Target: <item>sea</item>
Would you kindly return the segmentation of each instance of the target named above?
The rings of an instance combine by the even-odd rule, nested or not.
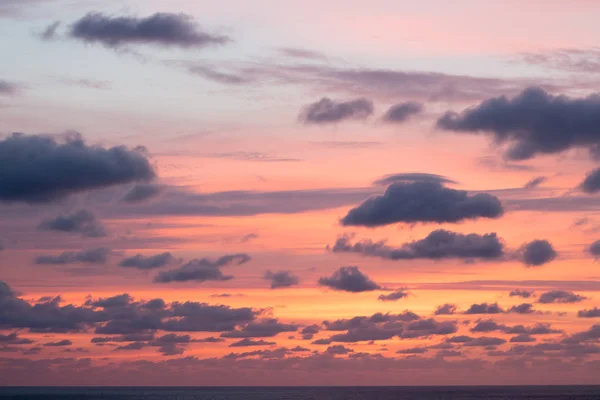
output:
[[[540,386],[460,387],[451,387],[252,387],[186,388],[146,387],[124,388],[84,388],[34,387],[26,388],[8,387],[0,388],[0,400],[17,399],[26,400],[393,400],[416,399],[430,400],[453,399],[465,400],[478,399],[600,399],[600,386]]]

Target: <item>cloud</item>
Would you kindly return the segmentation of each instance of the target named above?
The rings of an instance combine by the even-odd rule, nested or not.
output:
[[[600,240],[593,242],[589,247],[588,249],[589,253],[595,257],[596,258],[600,257]]]
[[[140,254],[130,257],[123,259],[119,264],[119,266],[129,268],[134,268],[142,270],[147,270],[151,269],[160,268],[171,264],[177,261],[173,255],[169,252],[163,253],[151,256],[144,256]]]
[[[547,178],[542,176],[541,176],[534,178],[527,182],[523,187],[525,189],[531,189],[535,188],[539,186],[543,183],[547,181]]]
[[[261,339],[259,340],[254,340],[247,338],[245,338],[241,340],[230,344],[229,347],[238,347],[259,346],[263,346],[274,345],[277,343],[273,342],[269,342]]]
[[[100,264],[104,264],[107,260],[110,250],[107,248],[102,247],[100,248],[96,248],[75,252],[67,251],[55,256],[49,255],[44,255],[36,257],[35,262],[37,264],[62,265],[66,264],[79,263]]]
[[[202,31],[191,16],[184,14],[158,13],[144,18],[130,17],[113,17],[92,11],[71,25],[69,35],[73,38],[88,43],[99,43],[111,48],[117,48],[131,44],[153,44],[168,47],[174,46],[186,48],[196,47],[200,48],[212,45],[224,45],[231,41],[229,37],[210,34]]]
[[[456,313],[457,311],[457,306],[454,304],[445,303],[447,304],[445,304],[437,307],[435,311],[434,310],[434,315],[452,315]]]
[[[512,306],[511,308],[507,310],[508,313],[529,314],[535,312],[533,308],[533,305],[528,303],[523,303],[521,304],[516,306]]]
[[[537,87],[530,87],[514,98],[509,100],[504,96],[489,99],[460,113],[448,112],[438,120],[437,127],[444,129],[459,132],[490,134],[496,143],[511,145],[504,154],[509,160],[523,160],[530,159],[538,155],[559,153],[572,148],[588,148],[592,153],[600,143],[600,97],[597,93],[584,98],[570,98],[566,96],[554,96]]]
[[[54,218],[43,220],[38,226],[38,230],[47,231],[54,231],[68,233],[79,233],[84,237],[88,237],[92,238],[99,237],[103,237],[107,235],[106,230],[102,223],[96,219],[95,215],[91,211],[85,210],[80,210],[70,214],[61,214]]]
[[[146,181],[155,177],[155,173],[147,158],[141,152],[129,150],[122,146],[109,148],[97,146],[87,146],[79,136],[72,137],[63,143],[58,143],[51,137],[33,135],[13,134],[0,142],[0,201],[11,202],[45,203],[60,199],[74,193],[137,181]]]
[[[9,344],[12,345],[22,345],[35,343],[31,340],[26,338],[20,338],[16,332],[14,332],[7,335],[1,334],[0,335],[0,344],[3,345]]]
[[[319,325],[314,324],[303,328],[300,332],[301,335],[303,340],[312,340],[315,334],[319,333],[320,329]]]
[[[389,186],[383,195],[369,198],[356,208],[351,209],[340,223],[345,226],[359,226],[374,227],[387,225],[400,222],[405,223],[427,222],[444,223],[455,223],[465,220],[481,218],[497,218],[503,215],[503,208],[498,198],[484,193],[470,195],[465,191],[457,190],[443,187],[439,182],[413,182],[411,183],[395,183]]]
[[[272,337],[284,332],[296,332],[299,327],[293,324],[285,324],[280,322],[276,319],[271,318],[269,319],[265,319],[249,323],[238,330],[223,333],[220,337],[233,338],[249,338]]]
[[[19,89],[19,85],[10,82],[5,80],[0,79],[0,95],[13,95],[18,93]]]
[[[583,181],[579,186],[582,191],[586,193],[591,194],[597,193],[600,189],[600,169],[596,169],[588,173],[586,177]]]
[[[469,338],[470,340],[465,341],[462,345],[469,347],[480,347],[497,346],[506,343],[506,340],[501,338],[491,337],[480,337],[476,338]]]
[[[528,267],[539,266],[549,263],[556,258],[558,254],[554,249],[550,242],[546,240],[535,240],[522,246],[517,253],[518,258]]]
[[[71,341],[66,339],[56,342],[48,342],[43,345],[46,347],[59,347],[70,346],[74,343]]]
[[[578,317],[583,318],[593,318],[600,317],[600,308],[596,307],[592,308],[594,309],[586,309],[578,311]]]
[[[378,298],[378,300],[383,301],[395,301],[409,296],[411,294],[405,290],[407,289],[399,289],[389,294],[385,295],[381,294]]]
[[[285,288],[300,284],[299,278],[293,274],[289,271],[278,271],[274,272],[270,271],[265,272],[263,279],[271,281],[270,285],[271,289]]]
[[[360,98],[348,101],[337,102],[325,97],[315,103],[313,103],[304,107],[299,116],[299,120],[305,124],[322,124],[337,123],[346,120],[356,120],[365,119],[373,114],[374,108],[371,101],[364,98]]]
[[[164,187],[160,185],[152,184],[137,184],[121,198],[121,201],[127,203],[135,203],[142,202],[155,197],[159,195],[163,191]]]
[[[329,277],[322,277],[318,280],[319,285],[323,285],[335,290],[351,292],[356,293],[381,289],[381,287],[366,276],[355,266],[348,266],[346,267],[342,267],[336,271]]]
[[[333,252],[340,253],[344,252],[357,253],[367,256],[377,257],[394,260],[435,259],[433,260],[456,258],[469,259],[473,258],[482,259],[497,259],[503,256],[503,245],[495,233],[482,235],[457,233],[444,230],[437,230],[430,233],[426,238],[416,241],[406,243],[398,247],[387,246],[385,241],[374,242],[368,239],[351,244],[349,236],[344,236],[338,239],[332,248]]]
[[[373,182],[374,185],[387,186],[394,183],[401,182],[426,182],[449,183],[454,184],[458,182],[441,175],[425,173],[399,173],[397,174],[392,174],[386,175]]]
[[[412,101],[408,101],[410,102],[399,103],[392,106],[390,108],[385,114],[382,118],[384,122],[396,124],[406,122],[409,118],[422,112],[424,108],[422,104]]]
[[[329,346],[326,351],[327,354],[334,355],[345,355],[354,352],[354,350],[352,349],[346,348],[345,346],[341,345],[336,345],[332,346]]]
[[[544,293],[539,296],[538,302],[543,304],[558,303],[575,303],[580,302],[586,299],[586,297],[571,292],[560,290],[553,290]]]
[[[300,59],[313,60],[326,60],[327,56],[320,52],[306,49],[285,47],[286,48],[281,48],[277,49],[280,54],[287,57]]]
[[[525,290],[517,289],[513,290],[509,293],[510,298],[511,297],[531,298],[534,294],[534,292]]]
[[[485,303],[479,304],[471,304],[470,308],[465,311],[464,314],[498,314],[504,312],[502,308],[496,303],[491,304]]]
[[[61,24],[61,21],[55,21],[46,27],[43,32],[40,33],[40,38],[47,41],[52,40],[56,37],[56,33]]]
[[[251,260],[249,255],[241,253],[237,254],[225,255],[214,261],[205,258],[192,260],[180,267],[172,270],[160,272],[154,279],[154,283],[164,283],[194,281],[198,282],[213,281],[224,281],[233,279],[232,275],[224,275],[220,268],[235,262],[239,265],[247,262]]]

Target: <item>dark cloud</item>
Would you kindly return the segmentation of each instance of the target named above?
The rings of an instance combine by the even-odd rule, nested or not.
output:
[[[285,288],[300,284],[299,278],[295,275],[288,271],[278,271],[274,272],[270,271],[265,272],[263,279],[271,281],[270,285],[271,289]]]
[[[480,304],[472,304],[469,309],[468,309],[463,313],[468,314],[498,314],[504,312],[502,308],[496,303],[491,304],[485,303]]]
[[[131,151],[122,146],[109,148],[97,146],[89,146],[78,136],[72,137],[63,143],[57,143],[52,137],[32,135],[14,134],[0,142],[0,201],[15,202],[44,203],[63,198],[77,192],[137,181],[146,181],[155,177],[155,173],[147,158],[140,151]]]
[[[411,117],[415,115],[420,114],[423,110],[423,105],[419,103],[412,101],[408,101],[410,102],[399,103],[392,106],[390,108],[385,114],[382,119],[388,123],[392,123],[397,124],[405,122]]]
[[[550,262],[556,258],[558,254],[554,249],[550,242],[546,240],[534,240],[522,246],[517,253],[519,259],[527,266],[531,267],[543,265]]]
[[[12,95],[16,94],[19,90],[19,85],[15,84],[5,80],[0,79],[0,95]]]
[[[345,355],[354,352],[354,350],[352,349],[346,348],[345,346],[341,345],[335,345],[327,348],[326,353],[332,355]]]
[[[535,342],[537,339],[528,334],[522,334],[513,337],[510,339],[510,343],[522,343]]]
[[[588,250],[590,254],[597,258],[600,257],[600,240],[594,242],[589,246]]]
[[[320,326],[314,324],[303,328],[300,332],[301,335],[303,340],[312,340],[315,334],[319,333],[320,329]]]
[[[437,230],[432,232],[424,239],[407,243],[399,247],[388,246],[385,241],[374,242],[370,240],[364,240],[351,244],[349,236],[344,236],[338,239],[332,249],[335,253],[348,252],[394,260],[434,259],[434,260],[455,258],[470,259],[497,259],[503,256],[503,244],[495,233],[482,235],[457,233],[444,230]]]
[[[213,337],[206,337],[208,338],[198,339],[194,340],[199,343],[216,343],[225,342],[225,339]]]
[[[180,303],[175,302],[171,306],[168,314],[175,318],[166,320],[163,324],[163,329],[167,331],[176,332],[188,331],[189,332],[220,332],[231,331],[240,326],[254,320],[260,312],[247,307],[234,309],[223,305],[214,306],[203,303],[190,302]]]
[[[506,343],[506,340],[501,338],[491,337],[479,337],[477,338],[473,338],[463,343],[464,346],[471,347],[480,347],[497,346]]]
[[[71,341],[66,339],[56,342],[48,342],[43,345],[46,347],[59,347],[70,346],[74,343]]]
[[[296,332],[299,327],[293,324],[285,324],[280,322],[276,319],[263,319],[255,322],[251,322],[242,327],[241,329],[221,334],[221,337],[232,338],[250,338],[273,337],[284,332]]]
[[[428,352],[429,349],[428,348],[420,347],[415,347],[417,348],[412,348],[402,349],[395,352],[398,354],[423,354],[427,352]]]
[[[541,176],[532,179],[526,183],[523,187],[525,189],[532,189],[537,187],[548,180],[546,179],[548,178]]]
[[[371,291],[381,289],[381,287],[366,276],[355,266],[348,266],[346,267],[342,267],[336,271],[329,277],[321,277],[318,282],[319,284],[335,290],[359,293],[357,292]]]
[[[46,27],[40,34],[40,38],[44,40],[53,40],[56,36],[57,31],[61,24],[61,22],[59,21],[55,21]]]
[[[393,183],[402,182],[435,182],[443,184],[448,183],[455,184],[457,182],[448,178],[444,176],[434,174],[424,173],[399,173],[397,174],[392,174],[386,175],[373,182],[374,185],[387,186]]]
[[[75,252],[67,251],[55,256],[51,255],[44,255],[36,257],[35,262],[37,264],[62,265],[66,264],[79,263],[100,264],[104,264],[107,260],[110,253],[110,249],[101,247],[102,248],[96,248]]]
[[[531,291],[524,290],[518,289],[514,289],[516,290],[512,290],[509,294],[510,297],[514,297],[529,298],[533,296],[535,292]]]
[[[383,294],[378,297],[378,300],[383,301],[394,301],[399,300],[406,297],[410,295],[410,293],[404,289],[399,289],[389,294]]]
[[[521,304],[516,306],[512,306],[511,308],[507,310],[508,313],[529,314],[535,312],[533,308],[533,305],[528,303],[523,303]]]
[[[214,261],[205,258],[201,259],[195,259],[176,269],[161,272],[154,278],[154,282],[159,283],[184,282],[189,281],[203,282],[208,281],[224,281],[233,279],[233,276],[223,274],[220,268],[235,262],[239,265],[247,262],[252,259],[246,254],[233,254],[223,256]]]
[[[163,191],[164,187],[160,185],[154,184],[137,184],[129,191],[122,197],[121,201],[128,203],[136,203],[148,200],[157,196]]]
[[[586,193],[591,194],[598,192],[600,189],[600,169],[596,169],[587,174],[584,180],[579,186],[582,191]]]
[[[277,343],[273,342],[269,342],[261,339],[259,340],[254,340],[247,338],[245,338],[241,340],[230,344],[229,347],[238,347],[259,346],[263,346],[274,345]]]
[[[337,102],[325,97],[317,102],[308,105],[304,107],[299,116],[299,120],[305,124],[320,124],[337,123],[346,120],[358,120],[367,118],[373,113],[374,109],[373,103],[369,100],[363,98],[342,102]]]
[[[496,197],[483,193],[470,195],[465,191],[457,190],[443,187],[439,182],[415,182],[411,183],[395,183],[389,186],[383,195],[370,198],[357,207],[351,210],[340,222],[345,226],[361,226],[374,227],[387,225],[400,222],[407,223],[426,222],[445,223],[454,223],[469,219],[486,218],[497,218],[503,215],[503,209],[501,203]]]
[[[566,96],[552,96],[540,88],[532,87],[524,90],[521,94],[510,100],[503,96],[489,99],[460,113],[448,112],[437,121],[438,128],[460,132],[477,133],[481,132],[491,134],[496,142],[501,144],[508,143],[510,146],[504,155],[509,159],[514,160],[529,159],[541,154],[556,154],[572,148],[583,147],[592,150],[600,144],[600,97],[597,93],[584,98],[570,98]]]
[[[328,345],[332,343],[332,341],[331,339],[323,338],[322,339],[318,339],[312,342],[311,343],[311,344],[318,345]]]
[[[16,332],[14,332],[7,335],[1,334],[0,335],[0,344],[3,345],[9,344],[10,345],[23,345],[35,343],[31,340],[26,338],[20,338]]]
[[[586,309],[578,311],[578,317],[583,318],[593,318],[600,317],[600,308],[596,307],[592,308],[594,309]]]
[[[187,48],[194,47],[205,47],[211,45],[223,45],[230,42],[230,38],[203,32],[191,16],[183,14],[159,13],[143,18],[129,17],[114,17],[95,12],[91,12],[78,20],[70,27],[69,35],[73,38],[89,43],[99,43],[109,47],[116,48],[131,44],[154,44],[164,46],[175,46]]]
[[[435,311],[434,310],[434,315],[452,315],[456,313],[457,311],[457,306],[454,304],[450,304],[448,303],[437,307]]]
[[[127,258],[123,259],[119,264],[119,266],[129,268],[134,268],[142,270],[147,270],[164,267],[173,263],[176,262],[175,257],[169,252],[163,253],[151,256],[144,256],[140,254]]]
[[[101,222],[97,220],[94,214],[88,210],[80,210],[69,214],[61,214],[54,218],[43,220],[38,226],[38,230],[63,232],[68,233],[79,233],[83,236],[92,238],[97,237],[102,237],[107,235],[106,229]]]
[[[560,290],[554,290],[543,293],[538,297],[538,302],[543,304],[558,303],[575,303],[580,302],[586,299],[586,297],[576,294],[572,292]]]

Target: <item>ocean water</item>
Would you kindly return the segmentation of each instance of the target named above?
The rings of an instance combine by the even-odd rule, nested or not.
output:
[[[301,387],[289,388],[267,387],[229,388],[0,388],[0,399],[39,400],[393,400],[416,399],[430,400],[453,399],[465,400],[478,399],[600,399],[600,386],[523,386],[519,387]]]

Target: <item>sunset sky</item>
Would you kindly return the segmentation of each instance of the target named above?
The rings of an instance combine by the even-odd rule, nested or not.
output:
[[[0,0],[0,220],[0,385],[421,385],[600,384],[600,46],[600,2],[589,0],[416,1],[294,0]]]

